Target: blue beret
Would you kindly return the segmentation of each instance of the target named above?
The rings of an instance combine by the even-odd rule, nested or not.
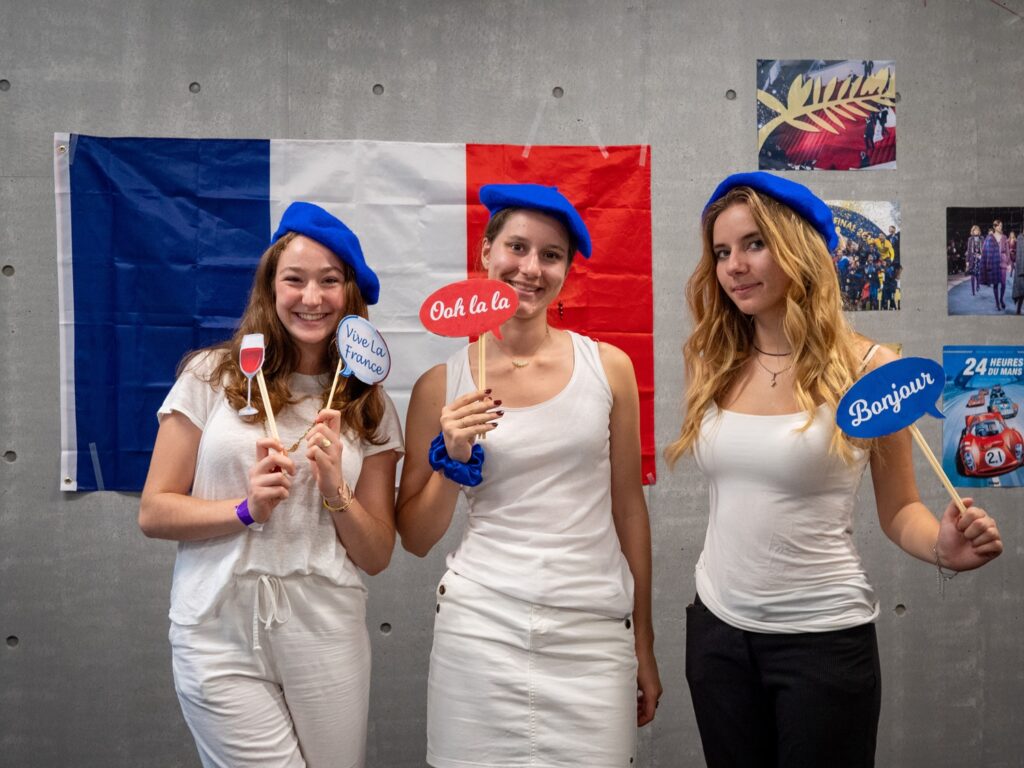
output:
[[[834,251],[839,244],[831,209],[807,187],[796,182],[764,172],[758,171],[730,175],[718,185],[705,206],[704,211],[713,203],[725,195],[732,189],[738,187],[748,187],[771,197],[789,207],[810,223],[813,228],[821,234],[830,252]]]
[[[340,220],[319,206],[305,202],[294,202],[286,209],[279,226],[271,240],[272,244],[290,231],[309,237],[329,249],[353,270],[356,282],[366,303],[372,305],[378,301],[380,286],[379,280],[373,271],[366,263],[357,236]]]
[[[537,210],[558,219],[565,227],[576,244],[579,251],[586,259],[591,256],[591,242],[589,233],[583,220],[571,202],[555,188],[534,184],[489,184],[480,188],[479,197],[481,203],[487,207],[492,216],[501,210],[508,208],[519,208]]]

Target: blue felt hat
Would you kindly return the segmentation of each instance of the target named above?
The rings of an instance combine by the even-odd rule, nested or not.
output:
[[[737,187],[748,187],[771,197],[789,207],[806,220],[824,239],[830,252],[835,251],[839,241],[831,211],[827,204],[819,198],[806,186],[790,180],[764,172],[759,171],[733,174],[729,176],[718,185],[705,206],[704,210],[731,190]]]
[[[508,208],[519,208],[537,210],[558,219],[566,228],[575,242],[578,250],[587,259],[591,254],[591,240],[585,223],[571,202],[555,188],[534,184],[490,184],[481,187],[479,194],[480,202],[487,207],[492,216],[501,210]]]
[[[305,202],[293,202],[286,210],[277,229],[270,242],[275,242],[288,232],[294,232],[309,237],[329,249],[352,269],[355,275],[355,280],[367,304],[375,304],[379,299],[380,282],[373,270],[366,264],[358,238],[343,222],[319,206]]]

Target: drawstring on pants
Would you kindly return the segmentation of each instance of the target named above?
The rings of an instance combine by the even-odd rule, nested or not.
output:
[[[252,625],[253,637],[253,650],[260,650],[259,631],[259,626],[262,621],[265,630],[269,631],[275,623],[280,625],[288,621],[291,616],[291,610],[290,603],[282,581],[279,577],[263,574],[258,577],[255,584]],[[268,610],[265,616],[261,605],[265,598],[268,605]]]

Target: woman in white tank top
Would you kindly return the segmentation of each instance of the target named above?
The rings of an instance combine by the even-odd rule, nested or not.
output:
[[[428,763],[440,767],[536,765],[606,768],[631,764],[635,758],[635,730],[652,719],[661,688],[654,656],[650,598],[651,564],[649,523],[641,483],[637,384],[629,358],[617,348],[548,326],[546,309],[557,299],[576,251],[589,258],[590,236],[576,209],[556,188],[521,184],[483,186],[479,199],[491,212],[480,259],[490,278],[504,281],[518,293],[516,314],[501,326],[501,340],[490,334],[424,374],[414,387],[407,417],[408,448],[398,499],[398,529],[404,548],[423,557],[448,530],[460,491],[466,495],[470,511],[463,539],[436,591],[437,609],[428,685]],[[479,389],[478,343],[486,343],[486,390]]]
[[[762,172],[731,175],[718,186],[703,213],[703,256],[686,289],[696,326],[684,349],[687,373],[686,414],[679,438],[665,452],[670,462],[691,451],[709,482],[711,501],[706,544],[696,567],[697,598],[687,610],[687,677],[708,766],[821,766],[859,768],[873,765],[880,701],[879,665],[873,623],[879,608],[852,541],[852,512],[863,469],[870,464],[881,528],[900,548],[946,573],[978,568],[1003,551],[994,520],[967,499],[966,515],[950,504],[939,521],[921,502],[914,479],[910,435],[905,431],[865,443],[850,441],[834,424],[838,400],[863,371],[895,359],[895,354],[855,334],[845,320],[831,252],[837,238],[830,208],[802,185]]]

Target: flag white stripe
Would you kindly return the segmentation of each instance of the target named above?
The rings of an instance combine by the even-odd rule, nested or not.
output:
[[[417,316],[422,301],[438,287],[466,277],[466,153],[464,144],[431,144],[365,141],[304,141],[272,140],[270,154],[271,231],[275,230],[287,205],[298,200],[316,203],[340,218],[358,235],[366,260],[381,280],[381,301],[370,309],[371,320],[386,338],[392,358],[392,370],[384,385],[394,400],[403,424],[412,385],[422,372],[443,361],[466,340],[441,338],[425,332]]]
[[[55,133],[53,139],[54,177],[57,241],[60,380],[60,399],[61,421],[60,490],[77,491],[77,425],[75,409],[75,387],[74,342],[75,338],[70,187],[70,165],[72,153],[71,136],[66,133]]]

